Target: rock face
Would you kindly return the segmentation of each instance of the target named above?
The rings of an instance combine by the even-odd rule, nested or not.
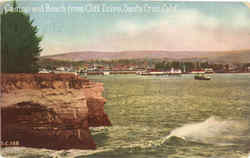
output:
[[[2,126],[1,130],[2,134],[2,142],[18,141],[20,146],[54,149],[93,149],[97,148],[89,130],[89,126],[106,126],[111,124],[107,116],[104,112],[104,106],[105,100],[102,96],[103,86],[99,83],[93,83],[83,78],[77,76],[66,74],[38,74],[34,75],[28,74],[5,74],[1,76],[1,90],[2,94],[1,101]]]
[[[102,97],[103,88],[103,84],[101,83],[92,83],[88,85],[84,89],[84,93],[86,97],[87,101],[88,110],[89,110],[88,120],[89,126],[93,126],[93,127],[105,125],[103,126],[110,126],[111,124],[105,112],[104,114],[104,105],[106,101],[107,100]]]

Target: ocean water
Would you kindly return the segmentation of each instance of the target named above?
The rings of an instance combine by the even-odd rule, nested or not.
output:
[[[103,94],[108,101],[105,105],[105,110],[109,117],[113,125],[112,127],[103,127],[91,128],[91,132],[97,144],[97,150],[62,150],[58,151],[52,150],[19,147],[9,148],[3,148],[1,152],[4,157],[33,158],[82,158],[86,157],[93,158],[246,158],[250,157],[250,74],[211,74],[212,80],[208,81],[198,81],[193,79],[193,75],[173,76],[168,77],[164,76],[160,77],[148,76],[124,75],[96,76],[88,76],[89,80],[103,82],[105,90]]]

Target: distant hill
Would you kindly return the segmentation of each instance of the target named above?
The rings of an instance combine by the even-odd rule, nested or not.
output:
[[[221,56],[217,56],[209,57],[208,60],[212,62],[221,63],[250,63],[250,50],[244,50],[242,51],[236,51],[228,52]]]
[[[73,52],[62,54],[41,57],[41,58],[45,58],[58,60],[75,61],[99,60],[106,60],[127,59],[143,59],[147,58],[156,59],[161,59],[165,58],[172,59],[191,59],[193,58],[198,59],[196,58],[204,59],[204,58],[210,61],[227,63],[238,62],[240,63],[245,62],[250,62],[250,50],[238,51],[184,51],[155,51],[151,50],[153,51],[132,51],[110,52],[103,52],[89,51],[77,52]]]

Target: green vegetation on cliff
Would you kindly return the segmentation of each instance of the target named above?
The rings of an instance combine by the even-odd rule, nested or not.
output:
[[[12,5],[12,10],[5,11],[4,9],[1,15],[1,71],[11,73],[32,73],[38,71],[38,66],[37,61],[41,51],[42,50],[39,45],[42,39],[42,38],[37,35],[39,29],[35,26],[33,26],[33,20],[30,19],[30,16],[17,7],[16,1],[14,1]]]

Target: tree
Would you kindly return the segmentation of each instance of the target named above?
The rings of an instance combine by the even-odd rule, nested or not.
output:
[[[7,12],[3,11],[1,14],[1,68],[2,72],[15,73],[34,73],[38,71],[38,66],[37,61],[40,54],[42,50],[39,45],[43,37],[37,36],[38,28],[35,26],[33,26],[33,20],[31,20],[29,15],[23,12],[21,9],[17,8],[17,4],[16,1],[13,1],[12,10]]]

